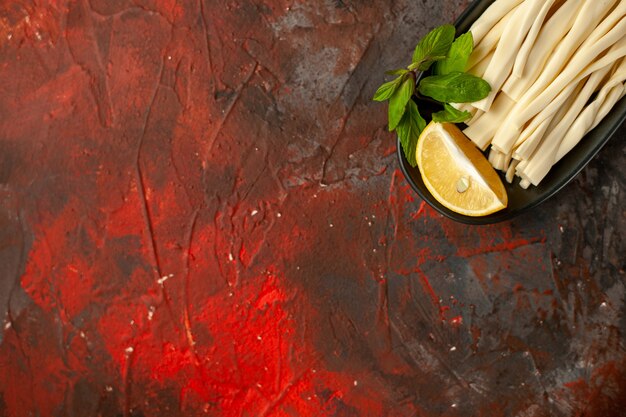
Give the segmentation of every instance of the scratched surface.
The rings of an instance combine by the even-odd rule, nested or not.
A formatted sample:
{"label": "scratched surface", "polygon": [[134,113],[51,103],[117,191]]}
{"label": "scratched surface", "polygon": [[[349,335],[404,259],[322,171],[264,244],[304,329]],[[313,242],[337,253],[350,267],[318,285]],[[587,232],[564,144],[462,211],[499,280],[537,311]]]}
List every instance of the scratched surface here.
{"label": "scratched surface", "polygon": [[4,1],[0,6],[0,416],[8,416],[480,416],[624,416],[626,393],[624,234],[625,222],[624,126],[584,172],[547,204],[513,221],[486,227],[467,227],[444,219],[414,196],[398,170],[393,136],[385,131],[386,108],[369,100],[386,69],[401,67],[418,38],[435,25],[455,20],[467,1],[279,0],[227,1],[88,0]]}

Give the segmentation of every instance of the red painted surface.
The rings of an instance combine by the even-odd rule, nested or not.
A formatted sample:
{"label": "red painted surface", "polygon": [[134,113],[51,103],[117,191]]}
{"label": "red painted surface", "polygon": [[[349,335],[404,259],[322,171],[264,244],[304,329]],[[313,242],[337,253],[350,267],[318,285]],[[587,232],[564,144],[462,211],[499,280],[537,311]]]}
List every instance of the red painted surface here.
{"label": "red painted surface", "polygon": [[[457,17],[467,2],[298,2],[274,0],[262,2],[89,0],[9,1],[0,4],[0,320],[0,416],[163,416],[180,415],[243,416],[373,416],[620,415],[626,404],[622,251],[620,219],[610,233],[607,224],[588,223],[587,212],[618,217],[623,194],[602,193],[592,170],[553,203],[517,221],[474,229],[442,218],[413,193],[397,168],[393,138],[385,132],[385,110],[369,100],[383,70],[398,65],[398,57],[385,51],[389,44],[408,51],[425,28]],[[608,162],[604,178],[622,181],[621,164]],[[601,262],[588,253],[603,253]]]}

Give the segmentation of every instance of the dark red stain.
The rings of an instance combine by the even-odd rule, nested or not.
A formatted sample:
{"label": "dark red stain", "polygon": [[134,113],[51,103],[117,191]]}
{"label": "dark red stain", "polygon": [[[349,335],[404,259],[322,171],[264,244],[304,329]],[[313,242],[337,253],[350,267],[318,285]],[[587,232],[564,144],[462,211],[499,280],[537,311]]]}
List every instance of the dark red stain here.
{"label": "dark red stain", "polygon": [[503,252],[509,252],[521,247],[538,243],[545,243],[545,238],[539,237],[531,239],[527,239],[509,240],[512,236],[502,236],[505,242],[486,245],[481,245],[477,248],[459,248],[458,255],[465,257],[469,257],[484,253]]}
{"label": "dark red stain", "polygon": [[[56,1],[6,1],[0,5],[0,293],[0,416],[390,416],[619,415],[624,407],[623,296],[619,268],[620,243],[605,241],[610,235],[557,205],[510,223],[471,229],[444,219],[414,194],[396,166],[394,140],[384,129],[385,112],[369,100],[385,68],[399,65],[385,45],[409,50],[428,26],[453,20],[468,2],[445,1],[430,8],[414,2],[237,2],[60,0]],[[605,256],[601,265],[583,253],[585,245]],[[567,241],[556,225],[567,226],[582,243]],[[598,206],[611,213],[610,198],[597,193]],[[577,196],[565,196],[565,205],[578,204]],[[574,191],[601,190],[584,184]]]}

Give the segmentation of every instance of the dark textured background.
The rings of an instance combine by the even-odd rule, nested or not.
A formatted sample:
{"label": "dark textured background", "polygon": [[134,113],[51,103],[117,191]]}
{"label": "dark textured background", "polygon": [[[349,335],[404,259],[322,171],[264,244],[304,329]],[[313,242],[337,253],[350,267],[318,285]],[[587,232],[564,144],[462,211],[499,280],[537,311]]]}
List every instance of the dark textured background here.
{"label": "dark textured background", "polygon": [[454,20],[467,5],[467,1],[327,1],[3,0],[0,9],[0,323],[0,416],[526,416],[618,416],[626,414],[626,370],[624,296],[625,165],[624,126],[576,180],[549,202],[514,221],[486,227],[468,227],[442,218],[417,198],[398,170],[393,136],[385,131],[386,108],[370,100],[386,69],[404,66],[417,40],[433,26]]}

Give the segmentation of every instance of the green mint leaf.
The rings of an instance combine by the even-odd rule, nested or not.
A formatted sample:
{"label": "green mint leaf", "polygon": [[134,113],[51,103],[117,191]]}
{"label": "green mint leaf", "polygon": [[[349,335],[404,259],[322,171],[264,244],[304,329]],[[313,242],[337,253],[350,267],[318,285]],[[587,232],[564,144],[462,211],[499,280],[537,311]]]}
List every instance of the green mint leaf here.
{"label": "green mint leaf", "polygon": [[385,74],[390,75],[403,75],[407,73],[409,71],[405,69],[397,69],[395,70],[390,70],[385,72]]}
{"label": "green mint leaf", "polygon": [[421,71],[425,71],[431,66],[433,62],[446,58],[455,36],[455,29],[453,25],[447,24],[434,29],[421,39],[416,47],[412,58],[412,62],[417,64],[417,69]]}
{"label": "green mint leaf", "polygon": [[452,123],[460,123],[465,121],[472,117],[471,113],[468,111],[461,111],[446,103],[444,105],[444,110],[437,112],[432,114],[432,120],[439,123],[447,122]]}
{"label": "green mint leaf", "polygon": [[473,50],[473,37],[471,32],[467,32],[456,39],[451,46],[447,58],[446,58],[435,63],[434,72],[437,75],[443,75],[455,72],[464,72],[466,68],[470,55]]}
{"label": "green mint leaf", "polygon": [[411,101],[409,105],[409,114],[411,118],[416,124],[418,131],[419,131],[418,136],[425,129],[427,124],[426,122],[421,115],[418,110],[417,104],[415,102]]}
{"label": "green mint leaf", "polygon": [[385,83],[380,86],[376,92],[373,98],[374,101],[386,101],[395,93],[397,89],[400,85],[402,81],[402,77],[398,77],[391,81]]}
{"label": "green mint leaf", "polygon": [[414,101],[410,100],[407,106],[407,110],[397,127],[397,132],[402,146],[403,152],[410,165],[414,167],[417,165],[416,156],[417,141],[421,133],[426,126],[426,121],[422,118]]}
{"label": "green mint leaf", "polygon": [[388,113],[389,131],[393,131],[397,126],[404,115],[406,106],[414,92],[415,88],[415,82],[412,77],[407,77],[402,83],[401,85],[390,98]]}
{"label": "green mint leaf", "polygon": [[490,85],[484,79],[466,73],[456,72],[448,74],[431,76],[423,78],[419,84],[418,89],[420,94],[427,96],[444,103],[466,103],[478,101],[484,98],[490,93],[491,89]]}

